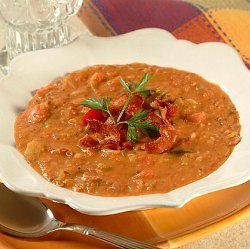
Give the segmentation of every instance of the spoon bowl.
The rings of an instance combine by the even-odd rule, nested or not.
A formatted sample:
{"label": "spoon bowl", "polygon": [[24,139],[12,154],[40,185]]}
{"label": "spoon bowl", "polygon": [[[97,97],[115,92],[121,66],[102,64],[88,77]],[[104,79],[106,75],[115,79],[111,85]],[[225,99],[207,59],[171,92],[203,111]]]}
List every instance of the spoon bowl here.
{"label": "spoon bowl", "polygon": [[0,184],[0,197],[1,201],[0,210],[0,230],[18,237],[40,237],[57,228],[58,225],[51,210],[45,205],[39,199],[26,196],[20,195],[8,189],[4,184]]}
{"label": "spoon bowl", "polygon": [[3,184],[0,184],[0,230],[6,233],[17,237],[32,238],[40,237],[56,230],[67,230],[76,232],[102,240],[122,248],[129,249],[154,249],[157,247],[142,242],[119,235],[103,231],[93,227],[89,227],[82,225],[61,222],[56,219],[55,218],[51,210],[41,201],[37,198],[25,196],[21,195],[10,190]]}

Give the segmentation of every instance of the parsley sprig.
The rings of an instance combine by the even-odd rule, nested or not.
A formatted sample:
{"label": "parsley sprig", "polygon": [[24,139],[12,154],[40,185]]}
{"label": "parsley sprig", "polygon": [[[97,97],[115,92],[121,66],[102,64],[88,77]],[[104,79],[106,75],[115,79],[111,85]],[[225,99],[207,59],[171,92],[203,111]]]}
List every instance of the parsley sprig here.
{"label": "parsley sprig", "polygon": [[152,120],[147,120],[143,121],[141,120],[149,116],[149,112],[145,110],[141,110],[131,118],[128,120],[119,123],[124,123],[128,124],[127,139],[128,140],[134,142],[132,143],[136,143],[139,137],[139,135],[137,131],[137,129],[139,129],[145,134],[150,137],[152,133],[156,134],[159,130],[159,127],[153,123],[152,124]]}
{"label": "parsley sprig", "polygon": [[81,105],[88,107],[92,109],[100,110],[108,113],[114,124],[116,126],[120,124],[128,124],[127,136],[127,140],[136,143],[139,137],[138,128],[145,134],[149,137],[152,133],[156,133],[159,131],[159,127],[150,120],[143,120],[148,117],[149,113],[148,111],[142,109],[131,118],[122,122],[121,119],[130,101],[135,94],[141,94],[145,98],[150,95],[150,89],[145,88],[145,85],[156,76],[151,76],[147,72],[142,78],[139,83],[133,83],[127,84],[123,78],[120,79],[120,82],[124,89],[129,92],[128,96],[121,111],[118,116],[116,121],[109,108],[110,102],[111,101],[110,97],[105,97],[107,98],[102,97],[98,99],[96,98],[87,99],[82,102]]}
{"label": "parsley sprig", "polygon": [[146,73],[142,78],[138,84],[134,83],[129,84],[129,85],[125,82],[123,78],[119,79],[121,84],[129,93],[128,97],[118,117],[117,122],[119,122],[123,115],[130,101],[134,94],[140,94],[146,97],[150,94],[150,90],[145,88],[145,85],[155,77],[154,75],[150,77],[149,73]]}
{"label": "parsley sprig", "polygon": [[102,97],[98,99],[94,97],[93,98],[84,100],[81,104],[82,105],[91,108],[91,109],[100,110],[108,113],[114,124],[118,123],[117,122],[113,116],[109,109],[109,105],[111,100],[110,97],[105,97],[107,98]]}

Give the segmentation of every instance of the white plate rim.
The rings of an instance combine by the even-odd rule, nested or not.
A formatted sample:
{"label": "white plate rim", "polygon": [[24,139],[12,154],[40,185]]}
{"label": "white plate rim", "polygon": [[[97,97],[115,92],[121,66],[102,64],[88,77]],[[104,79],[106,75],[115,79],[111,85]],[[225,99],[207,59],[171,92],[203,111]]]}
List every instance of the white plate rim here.
{"label": "white plate rim", "polygon": [[[0,103],[2,107],[0,111],[0,118],[5,121],[0,123],[0,130],[6,130],[6,134],[0,134],[0,178],[10,189],[23,194],[48,198],[54,201],[64,203],[81,212],[94,215],[102,215],[118,213],[127,211],[157,207],[180,207],[195,197],[214,191],[238,185],[250,180],[250,147],[247,143],[250,133],[247,121],[250,117],[245,106],[250,105],[246,94],[249,93],[250,73],[235,50],[226,44],[211,42],[196,44],[183,40],[178,40],[165,30],[150,28],[135,31],[119,36],[106,38],[87,35],[81,35],[68,45],[64,47],[37,51],[24,54],[17,57],[12,61],[10,73],[0,81]],[[242,140],[225,164],[216,171],[207,177],[165,194],[158,194],[141,196],[119,197],[99,197],[78,193],[58,187],[46,181],[26,163],[13,146],[13,137],[6,137],[14,129],[8,127],[15,114],[11,113],[10,117],[6,117],[10,109],[11,101],[9,100],[13,90],[11,83],[22,84],[22,88],[14,89],[15,94],[24,95],[25,104],[30,96],[23,94],[24,88],[28,89],[30,85],[39,84],[45,85],[64,72],[73,71],[89,65],[100,64],[123,64],[136,61],[187,70],[199,74],[211,82],[217,82],[229,94],[239,111],[242,128]],[[238,167],[236,173],[234,165],[238,162],[245,162]],[[236,90],[235,84],[236,79],[241,88]],[[17,96],[16,101],[21,101],[22,96]],[[110,55],[111,50],[116,54]],[[63,59],[68,61],[62,64]],[[78,54],[84,54],[83,58]],[[240,99],[244,96],[244,102]],[[53,64],[53,74],[51,68]]]}

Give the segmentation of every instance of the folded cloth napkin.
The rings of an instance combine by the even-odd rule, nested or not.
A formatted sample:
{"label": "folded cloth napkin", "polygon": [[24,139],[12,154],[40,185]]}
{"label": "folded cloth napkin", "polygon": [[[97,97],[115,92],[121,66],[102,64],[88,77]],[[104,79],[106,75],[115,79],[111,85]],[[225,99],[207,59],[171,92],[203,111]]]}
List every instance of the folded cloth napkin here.
{"label": "folded cloth napkin", "polygon": [[236,0],[232,1],[226,0],[189,0],[185,1],[169,0],[86,0],[83,5],[79,13],[79,16],[93,34],[99,36],[111,36],[128,32],[134,30],[149,27],[155,27],[164,29],[172,33],[176,38],[189,40],[196,43],[211,41],[224,42],[234,47],[239,52],[248,68],[250,69],[250,2],[247,0]]}

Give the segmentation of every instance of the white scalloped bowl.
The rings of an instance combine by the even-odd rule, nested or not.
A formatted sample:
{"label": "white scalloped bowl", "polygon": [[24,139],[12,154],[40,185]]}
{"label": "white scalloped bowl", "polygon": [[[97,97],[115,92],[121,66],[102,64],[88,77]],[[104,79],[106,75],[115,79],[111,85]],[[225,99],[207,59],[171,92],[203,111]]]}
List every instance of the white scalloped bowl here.
{"label": "white scalloped bowl", "polygon": [[[119,36],[110,38],[104,38],[82,35],[65,47],[38,51],[25,54],[14,59],[11,65],[11,73],[0,81],[0,87],[0,177],[5,184],[14,191],[29,195],[43,197],[59,202],[65,203],[77,210],[84,213],[96,215],[112,214],[132,210],[144,209],[156,207],[180,207],[193,198],[207,193],[241,184],[250,179],[250,145],[249,141],[250,135],[250,114],[249,110],[250,102],[250,73],[247,69],[234,49],[222,43],[204,43],[197,45],[187,41],[176,39],[166,31],[158,29],[143,29]],[[157,194],[140,196],[120,197],[99,197],[75,192],[59,187],[48,182],[30,167],[15,148],[13,124],[17,115],[17,110],[25,108],[31,97],[30,91],[45,86],[59,76],[72,71],[96,64],[124,64],[133,62],[140,62],[185,70],[199,74],[209,81],[216,82],[228,93],[235,105],[240,115],[242,141],[238,144],[229,158],[220,168],[205,178],[165,194]]]}

